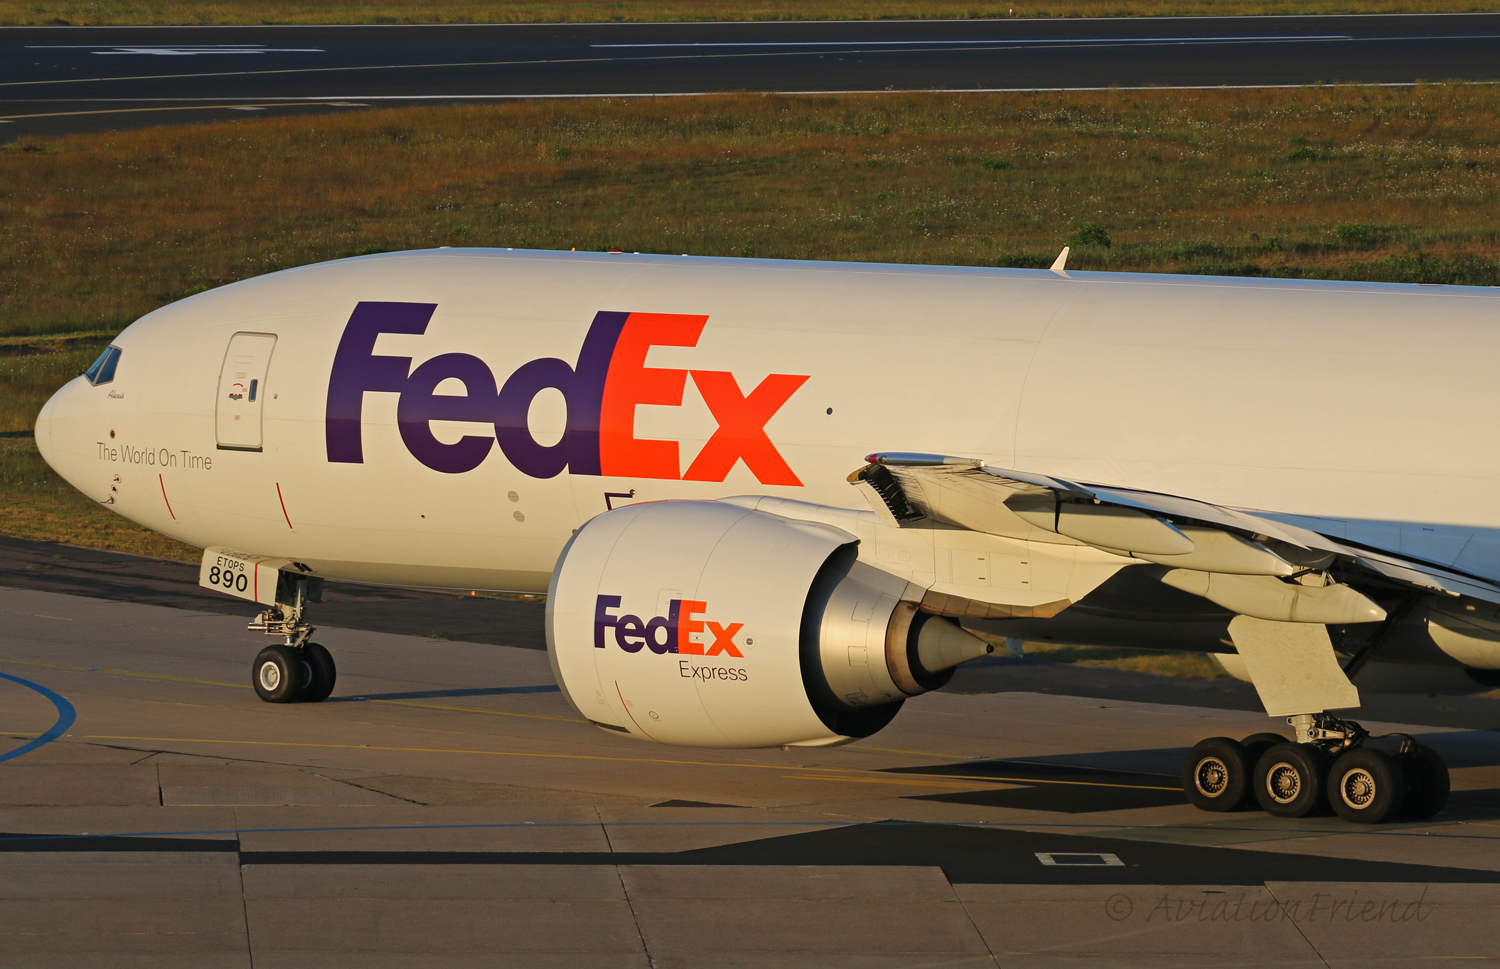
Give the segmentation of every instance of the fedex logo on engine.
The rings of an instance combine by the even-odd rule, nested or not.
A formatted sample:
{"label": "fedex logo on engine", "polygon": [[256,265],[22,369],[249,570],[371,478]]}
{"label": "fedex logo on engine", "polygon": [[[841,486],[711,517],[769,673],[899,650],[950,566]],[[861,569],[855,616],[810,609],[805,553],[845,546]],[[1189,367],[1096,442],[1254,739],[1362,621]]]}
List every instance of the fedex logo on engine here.
{"label": "fedex logo on engine", "polygon": [[[363,463],[362,410],[365,392],[398,393],[397,426],[406,448],[423,465],[443,473],[465,473],[481,465],[496,444],[515,468],[535,478],[550,478],[562,473],[719,482],[741,459],[761,484],[801,486],[800,481],[765,432],[765,425],[807,379],[806,375],[771,374],[745,394],[730,371],[649,368],[643,364],[651,346],[695,347],[709,317],[674,314],[598,312],[572,365],[558,358],[534,359],[522,365],[500,385],[486,362],[466,353],[444,353],[411,368],[412,358],[374,354],[379,334],[424,334],[437,304],[360,301],[346,325],[333,361],[326,407],[326,449],[329,462]],[[680,406],[689,374],[719,426],[684,472],[680,467],[679,442],[634,437],[636,405]],[[535,440],[528,425],[528,413],[536,394],[549,387],[559,390],[566,400],[566,428],[560,442],[544,446]],[[429,424],[435,420],[492,423],[494,435],[467,435],[451,445],[436,439]],[[453,377],[466,388],[463,396],[435,394],[436,387]]]}
{"label": "fedex logo on engine", "polygon": [[[708,610],[707,601],[678,599],[669,600],[667,616],[657,616],[647,620],[633,614],[614,614],[623,601],[621,596],[597,595],[594,619],[594,647],[605,650],[610,639],[626,653],[637,653],[647,647],[652,653],[744,659],[734,639],[745,623],[721,623],[695,618]],[[748,680],[748,672],[742,668],[705,665],[699,666],[688,660],[678,660],[679,676],[693,679]],[[711,639],[707,644],[694,637],[705,632]]]}

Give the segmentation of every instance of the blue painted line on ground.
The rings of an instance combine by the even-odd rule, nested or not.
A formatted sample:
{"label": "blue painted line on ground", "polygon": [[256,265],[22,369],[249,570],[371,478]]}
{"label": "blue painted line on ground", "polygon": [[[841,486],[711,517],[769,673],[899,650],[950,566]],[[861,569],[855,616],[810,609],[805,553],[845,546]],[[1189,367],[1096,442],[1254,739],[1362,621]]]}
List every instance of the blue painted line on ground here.
{"label": "blue painted line on ground", "polygon": [[60,737],[72,726],[76,719],[76,711],[70,702],[50,689],[24,679],[0,671],[0,678],[11,681],[39,693],[50,701],[57,710],[58,718],[52,727],[33,740],[11,751],[0,755],[0,762],[18,757],[30,752]]}

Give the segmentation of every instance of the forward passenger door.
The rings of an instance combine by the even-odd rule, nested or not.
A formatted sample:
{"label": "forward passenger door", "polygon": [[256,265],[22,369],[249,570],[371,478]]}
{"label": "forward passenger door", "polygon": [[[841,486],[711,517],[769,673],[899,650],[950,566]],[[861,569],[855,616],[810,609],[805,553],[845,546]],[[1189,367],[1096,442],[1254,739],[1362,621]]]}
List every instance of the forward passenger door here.
{"label": "forward passenger door", "polygon": [[231,338],[221,369],[216,406],[216,426],[218,449],[262,451],[262,407],[266,392],[266,380],[270,360],[277,338],[274,334],[240,332]]}

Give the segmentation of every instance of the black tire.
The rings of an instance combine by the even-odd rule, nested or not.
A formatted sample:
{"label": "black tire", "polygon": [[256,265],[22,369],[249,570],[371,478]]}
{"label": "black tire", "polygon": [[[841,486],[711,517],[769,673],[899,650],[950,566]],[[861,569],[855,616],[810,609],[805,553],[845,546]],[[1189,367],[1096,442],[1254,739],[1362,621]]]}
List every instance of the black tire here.
{"label": "black tire", "polygon": [[1184,760],[1182,775],[1184,790],[1192,804],[1202,810],[1216,812],[1234,811],[1246,802],[1253,765],[1242,745],[1229,738],[1217,737],[1204,740],[1195,745]]}
{"label": "black tire", "polygon": [[257,694],[263,701],[274,703],[290,703],[297,699],[307,678],[306,668],[300,656],[289,646],[278,644],[264,648],[256,657],[252,667],[252,683]]}
{"label": "black tire", "polygon": [[1412,820],[1426,820],[1438,814],[1446,805],[1450,792],[1450,777],[1445,763],[1439,755],[1429,747],[1417,745],[1412,751],[1398,758],[1398,763],[1407,779],[1406,800],[1400,817]]}
{"label": "black tire", "polygon": [[301,649],[305,664],[311,672],[307,683],[298,699],[303,702],[320,702],[326,699],[334,689],[337,676],[336,664],[326,648],[316,643],[307,643]]}
{"label": "black tire", "polygon": [[1253,787],[1255,799],[1267,813],[1281,817],[1304,817],[1325,808],[1328,771],[1328,759],[1322,751],[1312,746],[1284,742],[1273,746],[1260,756],[1255,769]]}
{"label": "black tire", "polygon": [[1269,732],[1260,732],[1247,737],[1240,741],[1241,745],[1245,748],[1252,768],[1258,763],[1259,758],[1265,751],[1278,744],[1287,742],[1286,738],[1280,734]]}
{"label": "black tire", "polygon": [[1348,821],[1367,824],[1376,824],[1399,815],[1403,806],[1408,782],[1404,773],[1392,757],[1376,748],[1360,747],[1343,753],[1334,763],[1329,773],[1328,793],[1329,803],[1338,815]]}

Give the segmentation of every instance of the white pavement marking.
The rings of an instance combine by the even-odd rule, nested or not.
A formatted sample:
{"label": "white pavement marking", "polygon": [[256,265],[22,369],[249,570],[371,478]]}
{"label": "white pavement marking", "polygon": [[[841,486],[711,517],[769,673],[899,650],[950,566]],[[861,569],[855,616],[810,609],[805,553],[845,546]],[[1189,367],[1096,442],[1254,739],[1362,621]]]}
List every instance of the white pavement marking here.
{"label": "white pavement marking", "polygon": [[[345,100],[355,98],[365,101],[411,102],[432,101],[510,101],[552,99],[647,99],[733,96],[738,92],[724,91],[677,92],[506,93],[410,95],[384,95],[354,94],[244,98],[70,98],[27,99],[27,103],[76,104],[126,103],[131,104],[170,102],[184,107],[103,109],[95,111],[17,114],[0,118],[0,123],[36,118],[83,114],[101,114],[180,110],[201,107],[227,107],[226,101],[251,100],[265,104],[284,103],[311,106],[369,107],[369,104]],[[1125,88],[1113,86],[968,88],[779,90],[766,92],[791,97],[840,95],[945,94],[996,94],[1084,92],[1125,90],[1174,91],[1331,89],[1349,87],[1376,88],[1414,88],[1428,85],[1423,81],[1406,82],[1325,82],[1278,84],[1204,85],[1178,85]],[[1500,81],[1464,81],[1467,86],[1492,86]]]}
{"label": "white pavement marking", "polygon": [[1045,866],[1121,867],[1126,864],[1114,853],[1044,852],[1035,852],[1035,857]]}

